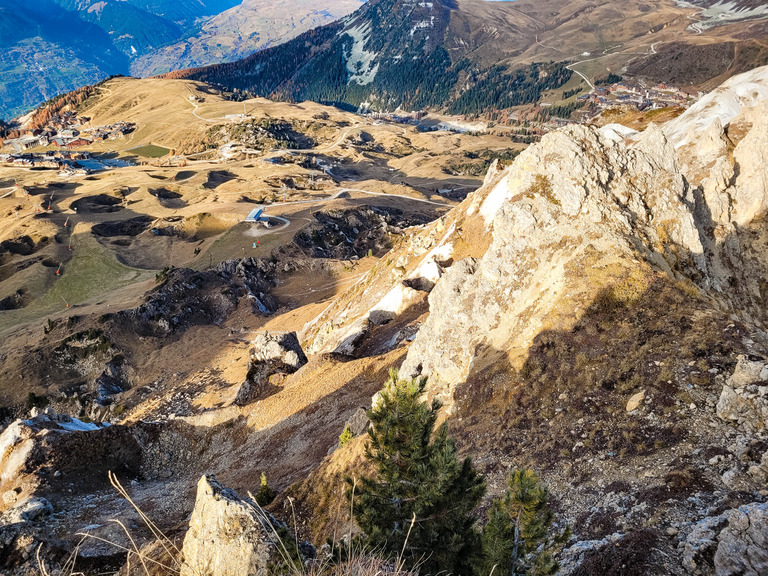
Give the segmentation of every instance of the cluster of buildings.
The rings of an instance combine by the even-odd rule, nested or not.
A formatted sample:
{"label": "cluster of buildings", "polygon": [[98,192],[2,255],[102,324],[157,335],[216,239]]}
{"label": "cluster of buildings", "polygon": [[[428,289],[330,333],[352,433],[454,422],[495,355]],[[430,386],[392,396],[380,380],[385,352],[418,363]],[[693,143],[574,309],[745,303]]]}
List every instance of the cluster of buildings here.
{"label": "cluster of buildings", "polygon": [[400,110],[396,110],[395,112],[370,112],[364,103],[358,110],[359,114],[364,115],[374,120],[395,123],[416,125],[422,120],[424,119],[427,114],[426,112],[422,110],[409,112]]}
{"label": "cluster of buildings", "polygon": [[80,135],[82,137],[88,138],[93,142],[103,140],[115,140],[128,134],[135,130],[135,124],[127,122],[121,121],[114,124],[83,129]]}
{"label": "cluster of buildings", "polygon": [[678,88],[661,83],[649,88],[642,85],[621,81],[605,87],[595,87],[590,93],[578,96],[577,100],[591,106],[586,115],[590,117],[599,114],[602,110],[619,106],[629,106],[639,110],[658,109],[673,106],[688,107],[696,98]]}
{"label": "cluster of buildings", "polygon": [[4,140],[0,145],[6,147],[11,148],[17,153],[22,153],[33,148],[52,146],[64,149],[78,149],[89,146],[94,142],[102,140],[113,140],[132,132],[135,128],[135,124],[121,121],[108,126],[82,127],[91,120],[87,117],[78,117],[75,113],[67,111],[53,117],[45,127],[33,130],[17,138]]}
{"label": "cluster of buildings", "polygon": [[51,169],[55,169],[68,174],[74,174],[87,173],[88,171],[82,168],[77,162],[91,159],[91,154],[86,151],[57,150],[39,153],[32,153],[26,152],[11,154],[0,154],[0,165],[26,168]]}

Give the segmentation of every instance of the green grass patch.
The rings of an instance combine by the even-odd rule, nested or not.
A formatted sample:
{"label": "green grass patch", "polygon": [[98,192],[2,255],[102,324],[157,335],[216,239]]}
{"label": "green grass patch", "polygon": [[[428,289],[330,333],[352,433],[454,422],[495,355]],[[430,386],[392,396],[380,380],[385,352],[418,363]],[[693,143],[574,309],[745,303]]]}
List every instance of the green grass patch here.
{"label": "green grass patch", "polygon": [[129,148],[127,151],[146,158],[160,158],[170,153],[170,149],[152,144]]}
{"label": "green grass patch", "polygon": [[130,283],[140,275],[141,271],[126,266],[118,262],[114,254],[88,235],[83,235],[73,241],[74,252],[72,260],[64,265],[61,276],[54,284],[45,299],[51,298],[61,300],[62,297],[72,304],[82,302],[93,296],[105,293],[119,287]]}
{"label": "green grass patch", "polygon": [[[61,275],[51,281],[51,276],[56,268],[40,269],[40,276],[46,276],[50,287],[47,291],[27,307],[7,312],[0,319],[0,329],[38,318],[65,309],[65,303],[72,305],[79,304],[100,295],[108,302],[108,294],[117,289],[152,276],[155,272],[131,268],[120,263],[112,252],[100,244],[88,234],[74,236],[72,259],[63,265]],[[38,278],[39,283],[44,278]]]}

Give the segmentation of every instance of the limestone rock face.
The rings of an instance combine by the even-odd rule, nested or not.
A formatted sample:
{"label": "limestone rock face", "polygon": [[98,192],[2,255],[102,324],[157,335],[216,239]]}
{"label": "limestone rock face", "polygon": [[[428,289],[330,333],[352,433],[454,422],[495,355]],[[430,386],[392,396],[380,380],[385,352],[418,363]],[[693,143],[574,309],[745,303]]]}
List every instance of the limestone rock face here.
{"label": "limestone rock face", "polygon": [[[688,270],[692,274],[706,274],[706,262],[691,206],[687,200],[688,188],[677,167],[675,152],[660,129],[651,126],[631,148],[606,136],[594,127],[576,126],[548,134],[541,142],[523,152],[478,207],[492,233],[492,241],[484,257],[457,262],[442,275],[429,296],[430,316],[422,326],[401,369],[404,375],[428,374],[433,386],[463,380],[467,375],[474,357],[483,349],[524,350],[543,327],[542,320],[556,316],[563,300],[572,297],[589,269],[620,261],[630,262],[640,255],[664,270]],[[662,247],[673,243],[678,249],[669,252]],[[597,255],[588,265],[578,263]],[[449,389],[438,392],[448,399]]]}
{"label": "limestone rock face", "polygon": [[195,506],[183,545],[183,563],[180,576],[266,576],[268,564],[274,547],[269,539],[267,529],[258,515],[254,504],[249,500],[240,498],[234,491],[222,487],[213,476],[203,476],[199,481]]}
{"label": "limestone rock face", "polygon": [[768,422],[768,363],[760,361],[751,361],[741,356],[734,371],[723,387],[716,409],[717,416],[725,421],[734,422],[746,432],[754,432],[764,430]]}
{"label": "limestone rock face", "polygon": [[764,277],[768,264],[763,248],[768,236],[759,224],[768,209],[768,66],[730,80],[710,98],[662,128],[651,125],[643,133],[574,125],[551,133],[519,155],[510,167],[496,174],[466,200],[467,214],[478,213],[483,217],[492,240],[484,255],[454,264],[437,279],[429,297],[430,316],[422,324],[401,369],[405,376],[428,375],[431,389],[450,406],[451,385],[465,380],[494,350],[506,353],[510,359],[522,356],[538,333],[552,327],[563,328],[568,309],[573,315],[595,300],[599,283],[589,276],[595,271],[622,264],[629,270],[643,262],[677,280],[687,278],[727,306],[746,311],[750,317],[768,323]]}
{"label": "limestone rock face", "polygon": [[768,573],[768,503],[754,504],[743,506],[728,513],[728,526],[720,533],[718,546],[714,558],[715,572],[716,576],[758,576]]}
{"label": "limestone rock face", "polygon": [[295,372],[302,366],[307,363],[307,359],[300,345],[295,332],[264,332],[257,335],[254,339],[248,374],[238,393],[235,403],[241,405],[253,400],[264,394],[269,383],[269,377],[277,373],[284,373],[289,374]]}

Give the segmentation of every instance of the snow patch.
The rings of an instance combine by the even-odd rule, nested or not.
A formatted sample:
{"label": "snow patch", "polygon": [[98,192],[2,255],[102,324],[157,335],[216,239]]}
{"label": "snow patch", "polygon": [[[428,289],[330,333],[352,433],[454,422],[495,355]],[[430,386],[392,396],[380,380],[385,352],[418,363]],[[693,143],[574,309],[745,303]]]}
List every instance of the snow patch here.
{"label": "snow patch", "polygon": [[599,130],[602,135],[612,142],[621,142],[638,134],[637,131],[620,124],[612,123],[604,126]]}
{"label": "snow patch", "polygon": [[507,198],[509,193],[508,181],[508,177],[506,174],[491,191],[480,207],[480,213],[488,227],[492,223],[497,213],[501,208]]}
{"label": "snow patch", "polygon": [[411,306],[424,299],[424,294],[403,284],[397,284],[375,305],[373,306],[368,315],[369,320],[375,324],[382,324],[398,316],[407,310]]}
{"label": "snow patch", "polygon": [[58,426],[63,429],[71,432],[84,431],[91,431],[98,430],[99,428],[108,426],[108,424],[104,424],[100,425],[95,423],[87,423],[75,418],[71,418],[71,420],[57,422]]}
{"label": "snow patch", "polygon": [[422,21],[415,24],[410,31],[410,36],[413,37],[416,31],[420,30],[418,29],[434,28],[434,16],[432,16],[429,21]]}
{"label": "snow patch", "polygon": [[353,40],[353,44],[349,53],[345,55],[347,69],[350,75],[347,83],[355,82],[361,85],[366,85],[371,83],[374,79],[378,70],[379,65],[373,62],[377,54],[374,52],[365,50],[365,46],[370,36],[371,26],[369,22],[361,25],[345,30],[344,34],[348,35]]}

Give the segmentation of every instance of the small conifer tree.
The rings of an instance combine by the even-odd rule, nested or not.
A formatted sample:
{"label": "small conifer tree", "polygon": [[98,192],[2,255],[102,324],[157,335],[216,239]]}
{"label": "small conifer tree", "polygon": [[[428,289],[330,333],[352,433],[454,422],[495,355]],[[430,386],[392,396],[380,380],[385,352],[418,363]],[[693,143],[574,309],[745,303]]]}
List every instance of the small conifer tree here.
{"label": "small conifer tree", "polygon": [[[405,565],[418,566],[421,574],[436,574],[440,572],[467,574],[471,571],[471,561],[478,548],[479,534],[473,529],[474,521],[472,513],[485,492],[485,481],[474,469],[470,458],[459,461],[456,447],[444,423],[434,431],[440,402],[427,403],[421,399],[427,379],[399,379],[396,371],[390,371],[390,378],[369,415],[372,424],[364,454],[376,471],[375,475],[364,477],[347,492],[352,501],[355,519],[366,535],[368,544],[394,557],[402,554]],[[348,479],[351,488],[354,482]]]}
{"label": "small conifer tree", "polygon": [[268,485],[267,478],[265,472],[261,472],[260,486],[259,491],[256,493],[255,498],[256,501],[259,506],[266,506],[272,502],[276,496],[274,490]]}
{"label": "small conifer tree", "polygon": [[553,522],[554,516],[548,504],[548,490],[532,469],[515,469],[508,478],[508,488],[504,496],[494,500],[488,514],[488,522],[484,528],[481,540],[482,559],[476,564],[475,574],[487,576],[492,570],[501,575],[518,576],[524,574],[539,576],[552,574],[559,568],[552,555],[552,549],[566,541],[570,533],[567,529],[550,541],[548,535]]}

